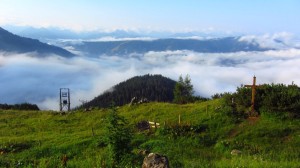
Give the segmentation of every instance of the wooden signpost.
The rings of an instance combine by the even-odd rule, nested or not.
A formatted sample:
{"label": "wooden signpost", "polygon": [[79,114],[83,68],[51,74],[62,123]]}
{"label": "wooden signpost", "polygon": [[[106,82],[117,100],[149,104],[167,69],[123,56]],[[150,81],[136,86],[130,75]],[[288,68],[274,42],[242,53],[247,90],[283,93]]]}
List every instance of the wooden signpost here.
{"label": "wooden signpost", "polygon": [[244,85],[244,87],[251,87],[252,91],[251,102],[251,109],[250,116],[257,116],[258,114],[255,110],[255,100],[256,88],[260,86],[258,85],[256,85],[256,78],[254,75],[253,80],[253,84],[251,85]]}

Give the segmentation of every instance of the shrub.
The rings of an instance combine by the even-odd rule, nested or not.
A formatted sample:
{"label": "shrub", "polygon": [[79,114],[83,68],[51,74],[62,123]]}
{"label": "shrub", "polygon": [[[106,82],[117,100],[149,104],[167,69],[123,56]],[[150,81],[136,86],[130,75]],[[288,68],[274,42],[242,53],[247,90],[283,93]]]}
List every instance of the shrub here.
{"label": "shrub", "polygon": [[[278,114],[278,113],[283,114],[283,112],[287,112],[293,115],[288,115],[294,118],[300,118],[300,88],[296,85],[273,84],[269,85],[270,84],[264,84],[256,89],[255,102],[255,107],[254,107],[257,112],[265,112],[269,113]],[[239,116],[241,117],[250,110],[251,104],[251,88],[242,87],[238,87],[236,92],[232,94],[224,95],[224,100],[226,105],[230,107],[231,105],[233,115]],[[233,103],[232,101],[233,98]]]}
{"label": "shrub", "polygon": [[106,127],[106,141],[108,146],[110,157],[110,161],[111,167],[116,167],[120,165],[124,160],[129,160],[125,157],[127,156],[131,153],[132,148],[130,144],[131,142],[132,135],[132,131],[128,125],[128,122],[122,117],[118,115],[116,109],[112,108],[110,113],[108,116],[108,123]]}

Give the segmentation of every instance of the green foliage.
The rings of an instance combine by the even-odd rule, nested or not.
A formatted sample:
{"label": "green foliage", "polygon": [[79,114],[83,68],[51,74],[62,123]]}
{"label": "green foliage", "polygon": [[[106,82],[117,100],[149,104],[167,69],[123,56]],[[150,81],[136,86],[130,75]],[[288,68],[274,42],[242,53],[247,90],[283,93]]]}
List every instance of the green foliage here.
{"label": "green foliage", "polygon": [[128,161],[126,156],[130,155],[131,153],[132,148],[130,145],[132,137],[131,129],[128,127],[128,123],[125,119],[125,118],[117,114],[117,110],[114,108],[112,108],[111,111],[108,116],[108,124],[106,127],[106,136],[109,152],[111,159],[111,166],[114,167],[118,167],[124,160]]}
{"label": "green foliage", "polygon": [[193,94],[194,92],[192,83],[191,85],[191,80],[189,76],[190,75],[186,75],[185,79],[183,80],[182,76],[180,76],[178,81],[175,86],[174,91],[174,102],[180,104],[185,104],[193,101]]}
{"label": "green foliage", "polygon": [[261,96],[260,99],[261,104],[260,102],[258,105],[264,111],[268,112],[275,113],[282,111],[290,112],[294,114],[299,117],[300,117],[300,112],[299,114],[300,106],[300,88],[296,85],[288,85],[288,86],[281,84],[273,84],[271,85],[263,85],[261,89],[258,90],[259,95]]}
{"label": "green foliage", "polygon": [[[269,85],[270,84],[265,84],[260,86],[256,89],[255,102],[255,107],[254,107],[257,112],[265,112],[284,116],[283,115],[288,112],[292,118],[300,118],[300,88],[296,85],[273,84]],[[225,104],[232,107],[232,112],[234,115],[242,117],[250,110],[251,104],[251,88],[239,87],[235,93],[231,94],[226,94],[222,97],[224,97]],[[233,98],[233,103],[232,101]]]}
{"label": "green foliage", "polygon": [[[232,115],[231,106],[225,106],[226,94],[220,99],[216,99],[203,102],[198,102],[181,105],[169,103],[158,103],[152,102],[145,104],[118,107],[117,116],[125,120],[126,125],[133,125],[142,120],[157,121],[161,127],[155,130],[133,133],[129,145],[130,151],[123,155],[118,163],[118,167],[141,167],[144,156],[137,155],[138,151],[145,149],[167,156],[171,166],[176,167],[270,167],[299,167],[300,125],[299,119],[278,117],[270,112],[264,112],[254,120],[250,118],[236,122]],[[110,167],[111,151],[107,144],[107,137],[109,133],[105,129],[108,124],[108,117],[112,112],[108,109],[95,109],[89,112],[78,111],[64,115],[51,112],[0,110],[0,167],[63,167],[62,156],[66,155],[68,159],[66,167]],[[242,155],[234,156],[229,153],[234,149],[242,151]],[[181,115],[181,126],[178,125],[178,115]],[[231,98],[227,99],[231,102]]]}
{"label": "green foliage", "polygon": [[36,110],[38,111],[39,109],[37,105],[35,104],[25,103],[21,103],[23,104],[16,104],[12,105],[4,104],[0,104],[0,109],[7,110]]}
{"label": "green foliage", "polygon": [[176,139],[177,137],[186,136],[193,136],[197,134],[199,134],[206,131],[208,128],[208,126],[203,124],[195,125],[181,125],[175,124],[177,125],[171,125],[165,126],[159,130],[160,134],[163,135],[171,135],[172,138]]}
{"label": "green foliage", "polygon": [[162,140],[150,140],[140,145],[140,148],[145,149],[149,151],[160,151],[162,149],[167,145],[166,141]]}

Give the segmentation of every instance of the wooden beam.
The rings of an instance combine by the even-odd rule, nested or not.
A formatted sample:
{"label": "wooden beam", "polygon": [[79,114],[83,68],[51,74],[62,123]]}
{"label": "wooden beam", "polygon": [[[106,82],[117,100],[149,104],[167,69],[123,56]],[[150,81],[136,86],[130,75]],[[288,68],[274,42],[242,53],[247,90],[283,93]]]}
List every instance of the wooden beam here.
{"label": "wooden beam", "polygon": [[255,102],[256,88],[260,86],[258,85],[256,85],[256,78],[254,75],[253,80],[253,81],[252,85],[244,85],[244,87],[251,87],[252,91],[251,98],[251,110],[252,114],[253,114],[257,113],[255,111]]}

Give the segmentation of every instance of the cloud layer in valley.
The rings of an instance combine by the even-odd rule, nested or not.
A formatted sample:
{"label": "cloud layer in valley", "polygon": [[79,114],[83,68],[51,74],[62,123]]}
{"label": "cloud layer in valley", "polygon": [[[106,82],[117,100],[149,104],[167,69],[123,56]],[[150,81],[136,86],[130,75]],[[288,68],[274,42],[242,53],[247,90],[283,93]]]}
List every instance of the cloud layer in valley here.
{"label": "cloud layer in valley", "polygon": [[[49,109],[58,110],[59,88],[70,88],[71,92],[71,106],[74,107],[81,104],[80,100],[90,100],[120,82],[137,75],[152,74],[161,74],[172,79],[177,80],[179,76],[189,74],[191,78],[197,95],[208,97],[216,93],[227,92],[234,92],[236,88],[242,84],[251,84],[253,75],[257,75],[257,81],[259,84],[268,83],[280,83],[289,84],[294,83],[300,85],[300,58],[300,50],[295,47],[283,48],[261,52],[213,53],[198,53],[190,51],[178,51],[148,52],[144,54],[124,56],[100,56],[97,58],[92,58],[80,56],[68,59],[54,55],[46,57],[40,58],[33,56],[35,54],[16,54],[0,53],[0,103],[20,103],[24,102],[35,103],[42,109]],[[258,38],[253,36],[242,39],[243,40]]]}

